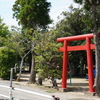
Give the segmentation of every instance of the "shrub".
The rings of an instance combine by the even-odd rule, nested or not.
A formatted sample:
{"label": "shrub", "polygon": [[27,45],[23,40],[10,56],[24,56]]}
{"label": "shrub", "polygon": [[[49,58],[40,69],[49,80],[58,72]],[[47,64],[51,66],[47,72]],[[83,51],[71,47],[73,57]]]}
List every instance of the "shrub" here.
{"label": "shrub", "polygon": [[[10,50],[5,47],[3,48],[1,48],[0,51],[0,78],[5,79],[9,79],[10,77],[10,69],[14,67],[14,66],[17,61],[17,56],[14,50]],[[15,78],[15,73],[14,76]]]}

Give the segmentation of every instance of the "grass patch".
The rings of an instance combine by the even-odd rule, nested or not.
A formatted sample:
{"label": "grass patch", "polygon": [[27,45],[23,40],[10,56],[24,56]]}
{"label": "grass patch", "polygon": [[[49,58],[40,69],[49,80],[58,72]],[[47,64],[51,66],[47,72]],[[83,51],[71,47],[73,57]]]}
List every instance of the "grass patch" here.
{"label": "grass patch", "polygon": [[18,83],[13,83],[16,85],[21,85]]}
{"label": "grass patch", "polygon": [[48,90],[45,92],[51,93],[55,93],[57,91],[52,90]]}

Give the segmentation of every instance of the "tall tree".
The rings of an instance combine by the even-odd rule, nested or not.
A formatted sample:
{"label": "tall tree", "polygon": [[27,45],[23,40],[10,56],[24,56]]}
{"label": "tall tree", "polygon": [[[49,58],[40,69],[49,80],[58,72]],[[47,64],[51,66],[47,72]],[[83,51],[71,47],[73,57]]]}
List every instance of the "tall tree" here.
{"label": "tall tree", "polygon": [[[30,35],[34,38],[34,30],[37,30],[39,28],[41,29],[46,28],[49,23],[51,23],[51,18],[50,20],[49,13],[51,4],[48,2],[46,1],[48,0],[16,0],[12,10],[14,11],[13,17],[15,17],[18,21],[19,24],[23,26],[21,27],[26,30],[26,29],[29,30],[31,29],[33,31],[29,32],[27,31],[29,34]],[[34,71],[35,66],[34,53],[34,41],[32,38],[31,43],[31,51],[32,57],[31,72],[30,76],[29,83],[34,83],[35,81],[35,74],[34,76],[35,70]]]}
{"label": "tall tree", "polygon": [[95,48],[95,52],[96,66],[95,64],[96,68],[96,76],[95,85],[94,83],[95,89],[96,91],[98,96],[100,96],[100,55],[99,46],[98,31],[98,25],[99,19],[97,17],[98,10],[97,10],[100,5],[100,0],[74,0],[76,3],[83,4],[85,8],[86,9],[92,12],[93,23],[94,27],[93,29],[94,39]]}

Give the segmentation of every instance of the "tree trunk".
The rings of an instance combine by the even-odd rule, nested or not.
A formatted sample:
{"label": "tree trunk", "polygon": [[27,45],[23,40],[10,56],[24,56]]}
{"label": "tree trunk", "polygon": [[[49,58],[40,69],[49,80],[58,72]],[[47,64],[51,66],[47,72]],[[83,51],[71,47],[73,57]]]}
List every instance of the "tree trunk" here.
{"label": "tree trunk", "polygon": [[[32,57],[31,62],[31,66],[30,77],[28,83],[28,84],[32,84],[36,82],[36,76],[35,67],[35,63],[34,50],[34,40],[32,39],[31,42],[31,55],[32,53],[31,59]],[[33,29],[32,36],[33,39],[35,36],[34,31]]]}
{"label": "tree trunk", "polygon": [[28,83],[29,84],[31,84],[36,82],[36,76],[35,67],[35,63],[34,52],[32,52],[32,56],[31,69],[30,77]]}
{"label": "tree trunk", "polygon": [[21,74],[22,70],[23,62],[24,62],[24,58],[29,54],[30,50],[23,56],[21,56],[21,57],[20,70],[18,78],[17,76],[17,81],[20,81]]}
{"label": "tree trunk", "polygon": [[36,84],[41,85],[42,85],[42,78],[40,77],[38,77],[38,83]]}
{"label": "tree trunk", "polygon": [[97,19],[96,16],[96,5],[94,5],[92,6],[93,16],[94,28],[93,32],[94,34],[94,38],[95,50],[95,54],[96,64],[95,62],[96,66],[95,64],[96,68],[96,77],[94,87],[98,96],[100,96],[100,57],[99,53],[100,55],[99,50],[99,45],[98,32],[98,28],[96,20]]}
{"label": "tree trunk", "polygon": [[29,59],[28,58],[29,62],[29,74],[31,72],[31,68],[32,58],[32,54],[30,53],[28,57]]}
{"label": "tree trunk", "polygon": [[20,81],[21,74],[22,70],[23,60],[24,62],[24,58],[23,56],[20,64],[20,69],[19,74],[17,78],[17,81]]}

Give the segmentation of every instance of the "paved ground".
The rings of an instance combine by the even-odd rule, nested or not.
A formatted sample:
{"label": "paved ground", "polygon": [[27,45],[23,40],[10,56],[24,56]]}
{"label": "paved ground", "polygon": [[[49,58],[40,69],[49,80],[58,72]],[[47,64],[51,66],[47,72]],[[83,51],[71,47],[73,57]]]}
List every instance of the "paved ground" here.
{"label": "paved ground", "polygon": [[[70,82],[70,80],[67,80],[68,83],[67,88],[68,86],[68,92],[62,92],[59,90],[61,89],[57,90],[50,87],[52,87],[52,83],[51,85],[50,80],[48,81],[49,80],[44,80],[43,82],[43,86],[39,86],[35,84],[27,84],[28,82],[29,74],[22,74],[21,81],[19,82],[14,81],[13,84],[14,86],[22,89],[26,89],[32,91],[37,92],[48,95],[55,95],[55,96],[60,98],[60,100],[100,100],[100,98],[96,97],[98,96],[93,96],[90,94],[85,92],[88,91],[88,81],[85,81],[87,80],[80,78],[76,78],[78,79],[74,78],[72,80],[72,85],[69,84]],[[42,99],[37,98],[39,99],[25,99],[25,94],[23,93],[21,93],[22,95],[20,99],[27,100],[51,100],[49,99],[43,99],[41,98]],[[61,80],[57,80],[57,82],[60,89],[61,85]],[[1,79],[0,84],[2,83],[3,85],[3,82]],[[6,80],[4,83],[6,83],[6,85],[8,84]],[[30,97],[31,97],[31,95],[27,95]],[[2,92],[1,89],[0,92]],[[18,95],[17,97],[19,98]]]}

